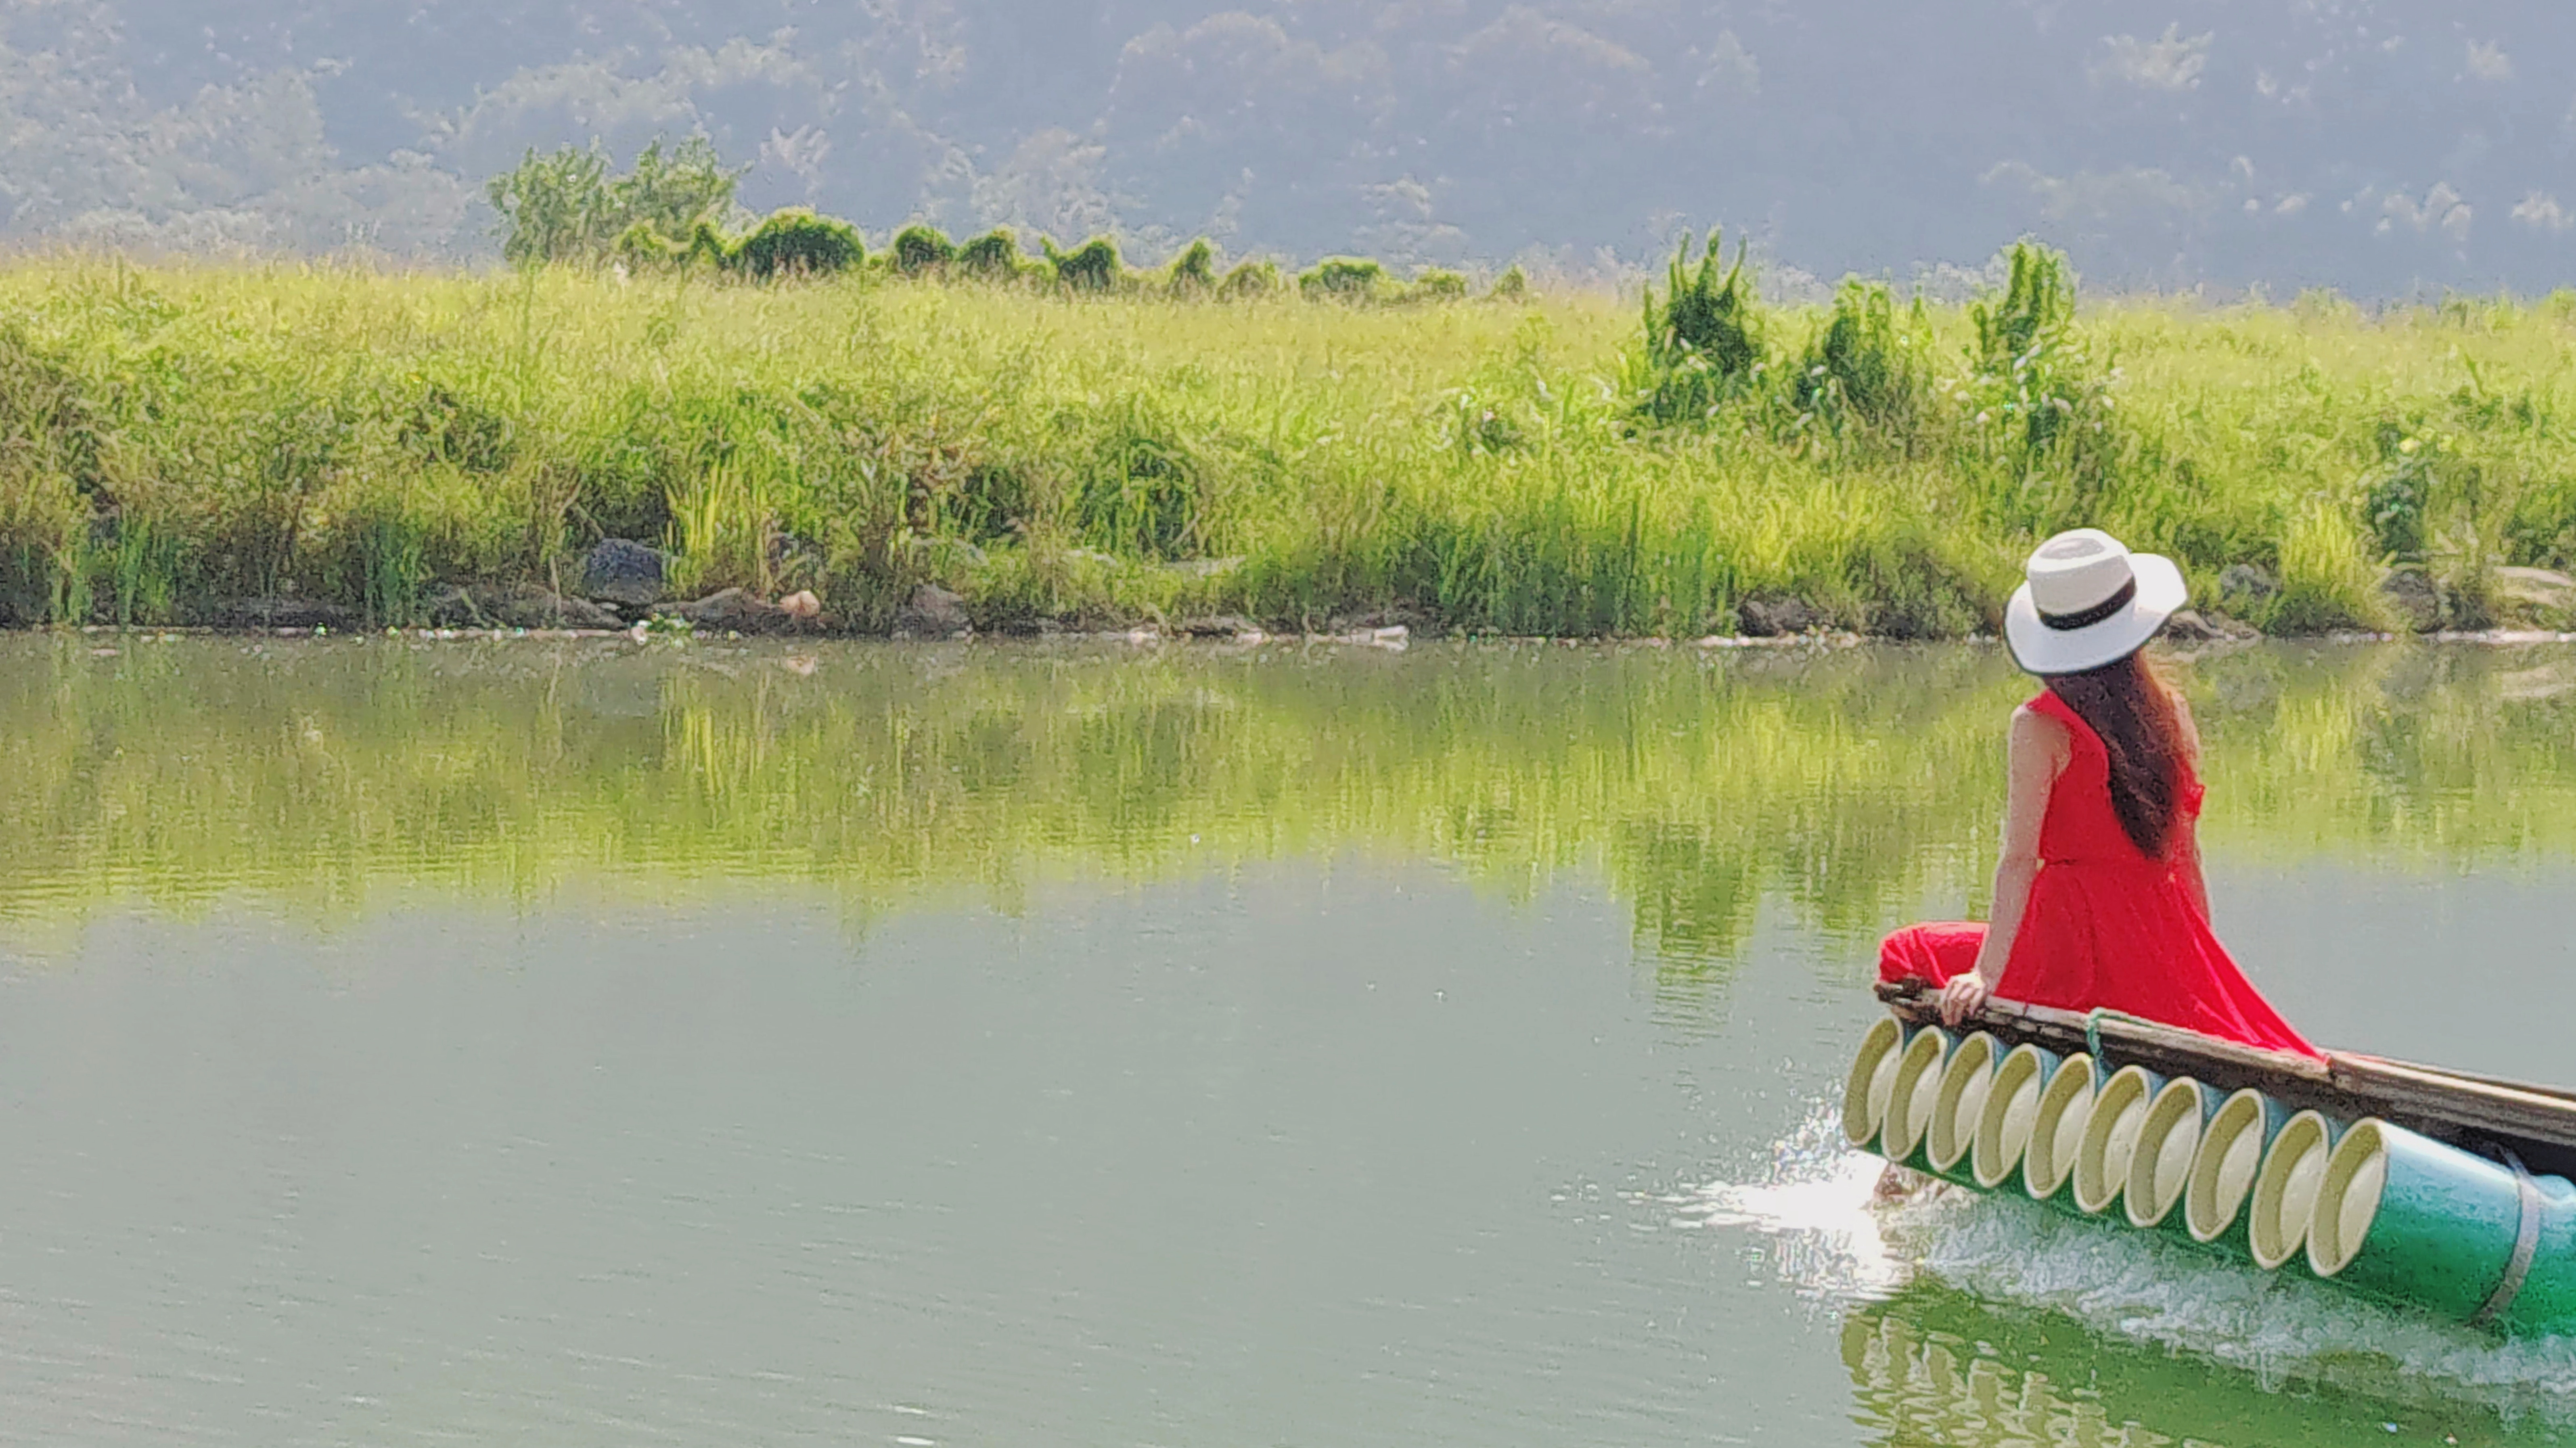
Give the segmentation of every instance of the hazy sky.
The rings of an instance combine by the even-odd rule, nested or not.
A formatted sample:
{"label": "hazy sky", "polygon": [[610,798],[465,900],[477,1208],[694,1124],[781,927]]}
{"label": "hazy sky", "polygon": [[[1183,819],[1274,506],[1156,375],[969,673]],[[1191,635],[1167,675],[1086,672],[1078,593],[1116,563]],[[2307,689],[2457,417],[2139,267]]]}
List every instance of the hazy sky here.
{"label": "hazy sky", "polygon": [[919,217],[960,232],[1006,222],[1068,238],[1115,229],[1140,258],[1204,232],[1235,253],[1369,252],[1400,262],[1643,262],[1686,226],[1747,230],[1775,262],[1824,276],[1979,263],[2023,232],[2064,245],[2095,285],[2339,286],[2361,294],[2559,285],[2576,250],[2576,35],[2557,3],[2457,5],[2421,0],[2107,0],[1551,0],[1301,0],[1229,11],[1173,0],[944,4],[936,0],[615,0],[571,6],[460,0],[398,6],[322,0],[0,0],[0,216],[11,235],[116,237],[150,245],[322,249],[358,241],[401,253],[490,256],[481,181],[529,148],[599,138],[618,150],[702,130],[751,171],[742,195],[758,208],[801,202],[851,217],[876,239]]}

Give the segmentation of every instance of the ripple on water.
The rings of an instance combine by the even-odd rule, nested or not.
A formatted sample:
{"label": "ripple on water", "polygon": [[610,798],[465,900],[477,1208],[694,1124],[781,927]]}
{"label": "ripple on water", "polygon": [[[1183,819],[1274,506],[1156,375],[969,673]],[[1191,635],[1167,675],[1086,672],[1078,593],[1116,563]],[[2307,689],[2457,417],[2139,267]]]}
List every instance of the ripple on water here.
{"label": "ripple on water", "polygon": [[1952,1290],[1991,1310],[2058,1319],[2108,1348],[2194,1361],[2265,1393],[2326,1389],[2391,1405],[2442,1404],[2490,1411],[2500,1423],[2559,1430],[2576,1426],[2576,1338],[2505,1339],[2372,1303],[2331,1286],[2219,1257],[2163,1237],[2067,1216],[2021,1199],[1941,1187],[1892,1205],[1872,1200],[1881,1162],[1841,1144],[1831,1107],[1820,1103],[1798,1129],[1776,1144],[1768,1171],[1751,1183],[1712,1182],[1665,1199],[1676,1225],[1747,1228],[1773,1239],[1773,1258],[1781,1277],[1803,1293],[1865,1318],[1890,1298]]}

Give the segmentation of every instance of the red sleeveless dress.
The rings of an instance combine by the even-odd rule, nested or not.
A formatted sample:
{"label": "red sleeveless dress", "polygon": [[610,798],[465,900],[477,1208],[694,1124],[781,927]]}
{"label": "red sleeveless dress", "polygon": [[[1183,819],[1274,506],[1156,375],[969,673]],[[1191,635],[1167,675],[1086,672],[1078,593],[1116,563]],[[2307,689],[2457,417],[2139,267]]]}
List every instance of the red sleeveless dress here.
{"label": "red sleeveless dress", "polygon": [[[2249,1045],[2315,1056],[2319,1054],[2266,1002],[2215,938],[2173,863],[2144,856],[2123,830],[2111,803],[2105,747],[2091,728],[2052,692],[2044,691],[2028,706],[2064,724],[2072,738],[2071,758],[2052,786],[2041,829],[2040,859],[2021,926],[1996,993],[1999,998],[2078,1011],[2106,1008]],[[1907,927],[1889,936],[1882,945],[1881,979],[1921,978],[1937,985],[1972,968],[1987,927],[1974,923],[1934,923]],[[2178,804],[2178,828],[2198,818],[2205,790],[2186,762]]]}

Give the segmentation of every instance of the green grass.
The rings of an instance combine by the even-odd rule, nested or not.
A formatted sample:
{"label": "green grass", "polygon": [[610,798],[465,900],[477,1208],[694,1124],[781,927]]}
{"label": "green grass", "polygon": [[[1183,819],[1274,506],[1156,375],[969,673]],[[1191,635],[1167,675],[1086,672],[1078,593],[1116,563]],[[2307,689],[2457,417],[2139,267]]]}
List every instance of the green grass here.
{"label": "green grass", "polygon": [[2426,569],[2472,615],[2494,565],[2576,562],[2576,302],[2460,301],[2370,315],[2323,297],[2277,307],[2110,301],[2062,317],[2043,268],[1985,309],[1911,308],[1862,286],[1825,308],[1770,308],[1729,293],[1724,366],[1683,388],[1672,377],[1712,344],[1651,342],[1632,301],[1577,293],[1475,301],[1441,278],[1410,305],[1351,305],[1334,289],[1231,281],[1205,255],[1181,259],[1190,286],[1081,292],[1014,273],[977,283],[965,258],[897,276],[890,251],[854,276],[756,286],[705,276],[551,269],[496,276],[28,259],[0,268],[0,621],[188,621],[225,599],[294,592],[400,623],[440,584],[551,579],[603,535],[672,544],[694,586],[814,587],[835,627],[878,630],[919,583],[954,587],[985,624],[1114,622],[1228,611],[1291,627],[1392,611],[1464,632],[1689,636],[1733,629],[1743,599],[1795,594],[1844,627],[1909,638],[1989,632],[2031,542],[2058,527],[2095,523],[2179,559],[2206,603],[2229,564],[2264,568],[2281,584],[2254,621],[2290,631],[2386,625],[2374,579],[2392,557]]}

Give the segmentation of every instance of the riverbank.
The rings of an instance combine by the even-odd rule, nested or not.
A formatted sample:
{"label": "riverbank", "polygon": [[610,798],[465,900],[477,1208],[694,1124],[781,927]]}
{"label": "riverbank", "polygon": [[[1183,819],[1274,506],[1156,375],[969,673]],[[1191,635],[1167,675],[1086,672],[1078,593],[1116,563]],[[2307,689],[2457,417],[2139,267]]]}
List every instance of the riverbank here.
{"label": "riverbank", "polygon": [[[2179,558],[2217,632],[2576,627],[2576,432],[2576,305],[2461,302],[2369,315],[2333,300],[2224,309],[2177,302],[2091,306],[1996,373],[1993,317],[1945,307],[1903,313],[1877,334],[1910,382],[1863,396],[1828,308],[1761,310],[1723,386],[1650,347],[1631,304],[1589,294],[1390,308],[1288,298],[1193,302],[870,277],[768,288],[568,270],[485,276],[174,266],[60,258],[0,269],[0,621],[314,627],[624,625],[694,603],[696,628],[871,633],[1102,631],[1701,636],[1835,632],[1924,639],[1990,633],[2032,539],[2086,521]],[[593,577],[598,545],[615,539],[658,579]],[[1817,356],[1832,386],[1764,383]]]}

